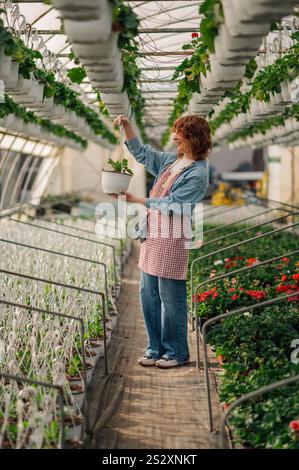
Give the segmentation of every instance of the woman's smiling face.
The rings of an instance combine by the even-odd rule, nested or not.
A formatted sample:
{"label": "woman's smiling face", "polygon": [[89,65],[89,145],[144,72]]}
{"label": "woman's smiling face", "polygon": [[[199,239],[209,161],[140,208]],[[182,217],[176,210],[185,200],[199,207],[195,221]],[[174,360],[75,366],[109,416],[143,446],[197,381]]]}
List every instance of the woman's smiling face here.
{"label": "woman's smiling face", "polygon": [[185,150],[185,145],[184,140],[181,135],[176,132],[174,132],[173,140],[174,142],[177,146],[177,151],[179,156],[181,156],[184,154]]}

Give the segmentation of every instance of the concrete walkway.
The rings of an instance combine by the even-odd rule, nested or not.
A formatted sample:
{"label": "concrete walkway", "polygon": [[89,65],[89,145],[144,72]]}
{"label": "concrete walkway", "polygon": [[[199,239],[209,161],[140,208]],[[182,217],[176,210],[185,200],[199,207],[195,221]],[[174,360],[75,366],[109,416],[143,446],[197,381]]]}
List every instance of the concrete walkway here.
{"label": "concrete walkway", "polygon": [[137,360],[143,353],[147,342],[147,338],[139,302],[139,271],[137,264],[139,246],[135,245],[131,256],[126,266],[122,283],[122,291],[119,301],[119,316],[109,349],[109,377],[104,377],[102,361],[98,362],[93,379],[88,391],[89,414],[91,433],[90,438],[86,440],[84,447],[102,449],[160,449],[215,448],[217,444],[216,436],[208,432],[206,405],[202,370],[199,375],[195,365],[196,352],[195,341],[195,333],[189,333],[189,344],[191,355],[191,365],[165,370],[154,368],[143,368],[137,364]]}

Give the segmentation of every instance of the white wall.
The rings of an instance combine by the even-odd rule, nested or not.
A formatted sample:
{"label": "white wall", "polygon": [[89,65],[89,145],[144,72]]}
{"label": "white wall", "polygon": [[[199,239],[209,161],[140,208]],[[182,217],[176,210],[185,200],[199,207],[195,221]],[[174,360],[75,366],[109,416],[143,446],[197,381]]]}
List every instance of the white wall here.
{"label": "white wall", "polygon": [[268,198],[281,202],[293,204],[299,204],[299,147],[285,148],[278,146],[269,146],[268,153]]}

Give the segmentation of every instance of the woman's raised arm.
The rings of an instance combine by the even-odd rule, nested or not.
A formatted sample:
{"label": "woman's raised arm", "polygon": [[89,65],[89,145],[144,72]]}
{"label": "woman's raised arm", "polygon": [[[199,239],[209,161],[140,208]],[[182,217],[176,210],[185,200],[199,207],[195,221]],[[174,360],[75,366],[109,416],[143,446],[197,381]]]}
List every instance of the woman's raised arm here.
{"label": "woman's raised arm", "polygon": [[175,154],[173,153],[157,151],[154,148],[147,144],[142,144],[137,137],[134,129],[128,118],[126,116],[120,115],[115,119],[114,124],[123,127],[127,139],[125,143],[129,151],[134,157],[138,162],[144,164],[146,169],[153,175],[156,176],[159,172],[161,168],[165,161],[174,158],[175,160]]}

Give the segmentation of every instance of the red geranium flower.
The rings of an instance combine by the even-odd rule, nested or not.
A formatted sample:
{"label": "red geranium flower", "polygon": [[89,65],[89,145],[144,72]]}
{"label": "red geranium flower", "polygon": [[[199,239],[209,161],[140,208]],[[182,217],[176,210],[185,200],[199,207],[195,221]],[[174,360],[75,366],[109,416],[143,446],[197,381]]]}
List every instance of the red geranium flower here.
{"label": "red geranium flower", "polygon": [[290,259],[286,257],[284,257],[283,259],[282,257],[282,262],[287,263],[291,262],[290,261]]}
{"label": "red geranium flower", "polygon": [[297,273],[293,275],[292,278],[294,280],[299,280],[299,273]]}
{"label": "red geranium flower", "polygon": [[252,290],[248,290],[245,292],[253,298],[257,300],[261,300],[265,298],[266,298],[266,293],[263,291]]}
{"label": "red geranium flower", "polygon": [[193,32],[191,36],[192,36],[192,39],[195,39],[199,37],[199,34],[197,32]]}
{"label": "red geranium flower", "polygon": [[299,420],[293,420],[295,421],[291,421],[289,424],[290,429],[291,429],[296,432],[299,432]]}
{"label": "red geranium flower", "polygon": [[233,301],[239,298],[240,297],[236,294],[235,294],[231,297],[231,301],[232,299]]}
{"label": "red geranium flower", "polygon": [[287,275],[283,275],[281,278],[282,281],[286,281],[288,279]]}
{"label": "red geranium flower", "polygon": [[229,292],[235,292],[236,290],[236,289],[232,287],[233,288],[229,288],[228,291]]}

